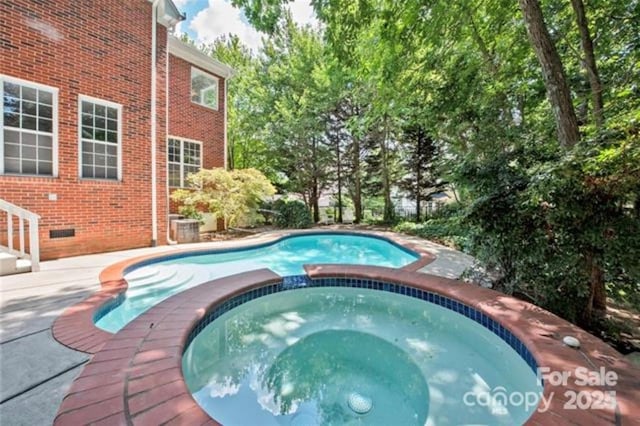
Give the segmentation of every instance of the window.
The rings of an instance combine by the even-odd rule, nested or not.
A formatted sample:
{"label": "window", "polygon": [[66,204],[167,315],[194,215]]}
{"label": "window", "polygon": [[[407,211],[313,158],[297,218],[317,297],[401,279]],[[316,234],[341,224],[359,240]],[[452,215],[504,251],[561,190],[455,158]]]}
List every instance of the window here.
{"label": "window", "polygon": [[47,176],[57,176],[57,89],[42,85],[0,75],[0,91],[2,98],[0,113],[0,173]]}
{"label": "window", "polygon": [[191,71],[191,98],[192,102],[217,110],[218,108],[218,78],[202,71],[192,66]]}
{"label": "window", "polygon": [[189,174],[194,173],[199,171],[201,167],[201,142],[191,141],[175,138],[169,138],[168,143],[168,172],[169,186],[174,187],[182,187],[186,186],[186,178]]}
{"label": "window", "polygon": [[79,101],[80,163],[80,178],[121,180],[121,105],[80,95]]}

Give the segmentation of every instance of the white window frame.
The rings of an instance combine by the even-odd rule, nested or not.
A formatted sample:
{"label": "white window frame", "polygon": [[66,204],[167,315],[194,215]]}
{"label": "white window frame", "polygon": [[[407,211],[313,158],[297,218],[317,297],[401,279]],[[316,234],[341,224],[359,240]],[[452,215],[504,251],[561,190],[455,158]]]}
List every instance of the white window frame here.
{"label": "white window frame", "polygon": [[[195,104],[215,111],[219,111],[220,82],[220,79],[216,76],[212,74],[194,66],[191,66],[190,77],[190,98],[191,102]],[[201,102],[194,102],[191,93],[193,89],[193,82],[194,72],[198,74],[204,75],[216,81],[216,102],[215,107],[206,104]]]}
{"label": "white window frame", "polygon": [[[122,136],[122,126],[123,128],[122,112],[123,108],[121,104],[85,95],[79,94],[78,99],[77,108],[78,150],[78,177],[82,180],[94,180],[114,182],[118,182],[122,181],[122,166],[123,162],[122,155],[122,147],[123,143]],[[82,170],[83,165],[82,158],[82,102],[84,101],[117,109],[117,115],[118,127],[117,136],[118,140],[117,147],[117,179],[104,178],[83,177]]]}
{"label": "white window frame", "polygon": [[[170,188],[186,188],[185,184],[185,180],[184,167],[185,166],[184,159],[184,143],[186,142],[198,144],[200,147],[200,156],[199,169],[202,170],[203,166],[203,159],[204,155],[203,148],[203,142],[201,141],[186,138],[175,136],[167,136],[167,186]],[[180,141],[180,163],[179,161],[180,171],[180,186],[171,186],[169,178],[169,164],[179,164],[177,163],[169,160],[169,140],[171,139]]]}
{"label": "white window frame", "polygon": [[[59,89],[54,87],[2,74],[0,74],[0,175],[20,177],[54,178],[58,178],[58,95]],[[52,175],[36,174],[10,173],[5,173],[4,166],[5,159],[4,154],[4,82],[17,84],[39,90],[48,91],[52,93]],[[21,129],[18,131],[37,134],[41,132],[29,130]]]}

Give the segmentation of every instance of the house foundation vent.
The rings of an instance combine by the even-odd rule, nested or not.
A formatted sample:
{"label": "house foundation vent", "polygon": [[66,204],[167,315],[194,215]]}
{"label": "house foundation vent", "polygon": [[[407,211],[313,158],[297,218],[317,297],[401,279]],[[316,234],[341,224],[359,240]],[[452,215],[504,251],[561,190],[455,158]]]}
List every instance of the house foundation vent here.
{"label": "house foundation vent", "polygon": [[73,237],[75,236],[75,229],[61,229],[57,230],[50,230],[49,233],[50,239],[62,238]]}

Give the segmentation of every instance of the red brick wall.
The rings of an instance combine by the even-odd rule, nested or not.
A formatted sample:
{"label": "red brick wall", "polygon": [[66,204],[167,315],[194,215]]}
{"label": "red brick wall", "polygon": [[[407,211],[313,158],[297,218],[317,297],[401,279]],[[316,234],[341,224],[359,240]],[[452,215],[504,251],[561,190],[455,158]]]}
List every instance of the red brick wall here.
{"label": "red brick wall", "polygon": [[[58,153],[59,173],[57,178],[0,176],[0,197],[42,216],[40,232],[41,257],[45,259],[150,245],[152,237],[151,214],[150,132],[151,50],[151,4],[145,0],[110,0],[37,2],[30,0],[0,0],[0,73],[58,88]],[[122,104],[122,182],[83,180],[78,178],[78,94],[94,97]],[[166,174],[165,99],[166,29],[158,24],[158,129],[157,134],[158,244],[166,244]],[[49,230],[75,228],[75,238],[49,239]],[[6,221],[0,225],[0,233],[6,237]],[[49,201],[48,194],[57,194],[57,201]]]}
{"label": "red brick wall", "polygon": [[[169,55],[169,72],[170,76],[169,91],[169,135],[198,141],[202,142],[203,154],[203,168],[224,167],[225,154],[224,147],[224,110],[225,106],[224,92],[225,78],[216,75],[219,79],[219,107],[217,111],[191,102],[191,70],[192,64],[180,58]],[[176,214],[178,207],[175,202],[170,201],[170,211]],[[210,71],[203,70],[211,75]]]}

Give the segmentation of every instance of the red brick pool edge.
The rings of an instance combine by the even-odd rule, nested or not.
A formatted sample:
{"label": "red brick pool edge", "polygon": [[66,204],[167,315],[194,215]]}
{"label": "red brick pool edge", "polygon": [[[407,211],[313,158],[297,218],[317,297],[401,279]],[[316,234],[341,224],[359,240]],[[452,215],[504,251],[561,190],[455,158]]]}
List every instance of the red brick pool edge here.
{"label": "red brick pool edge", "polygon": [[[116,263],[104,269],[99,276],[101,286],[100,290],[81,302],[66,309],[55,321],[52,328],[53,337],[60,343],[72,349],[91,354],[96,353],[113,334],[100,329],[95,326],[93,319],[97,310],[107,302],[115,299],[121,293],[125,292],[128,286],[124,276],[127,269],[139,263],[162,259],[170,255],[174,255],[179,253],[198,254],[215,252],[215,248],[193,249],[176,252],[156,254],[136,257]],[[435,256],[418,245],[400,235],[371,231],[364,232],[352,231],[327,231],[310,230],[280,233],[267,240],[257,242],[243,242],[232,249],[249,249],[257,245],[272,244],[290,236],[323,233],[348,234],[377,237],[388,240],[418,254],[419,259],[401,268],[410,271],[417,271],[435,260]]]}
{"label": "red brick pool edge", "polygon": [[[55,421],[56,425],[98,424],[102,425],[217,424],[197,404],[188,391],[181,372],[181,358],[189,333],[204,316],[228,299],[256,288],[280,282],[282,278],[269,270],[259,270],[214,280],[173,296],[150,309],[104,343],[74,382],[62,403]],[[545,380],[544,396],[552,400],[545,412],[536,411],[528,421],[528,425],[564,425],[637,424],[640,417],[640,372],[602,341],[554,315],[535,306],[490,290],[452,280],[406,270],[361,266],[329,265],[310,265],[305,268],[310,279],[348,277],[369,279],[409,286],[442,295],[479,310],[511,331],[532,353],[540,366],[559,372],[574,372],[579,366],[595,372],[602,368],[619,376],[615,386],[605,387],[572,383],[555,386]],[[572,410],[567,395],[581,391],[593,392],[616,391],[617,408]],[[561,344],[564,335],[576,336],[582,343],[578,351]]]}

